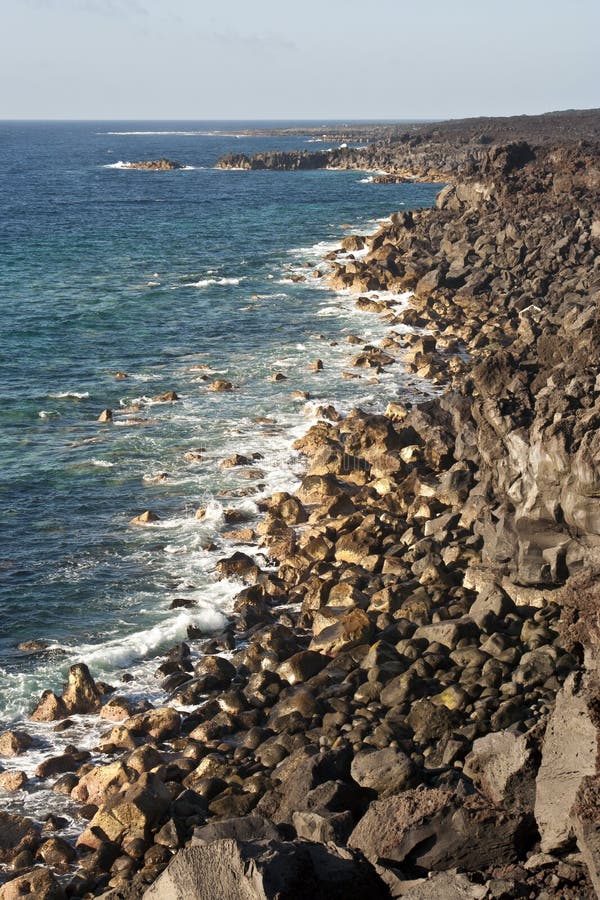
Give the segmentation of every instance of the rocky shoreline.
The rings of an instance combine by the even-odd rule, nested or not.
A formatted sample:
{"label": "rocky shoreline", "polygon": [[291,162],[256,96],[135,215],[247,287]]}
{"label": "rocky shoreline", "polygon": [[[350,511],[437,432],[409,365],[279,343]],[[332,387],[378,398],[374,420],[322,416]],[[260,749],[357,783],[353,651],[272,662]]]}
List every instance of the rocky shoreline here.
{"label": "rocky shoreline", "polygon": [[[375,235],[351,237],[317,274],[335,289],[350,289],[362,308],[387,317],[390,333],[377,347],[355,340],[353,368],[375,374],[399,356],[410,370],[447,387],[440,397],[411,407],[392,399],[384,416],[330,409],[296,444],[308,465],[297,493],[273,495],[257,528],[267,563],[238,551],[218,564],[219,575],[244,582],[228,629],[203,644],[203,657],[194,666],[187,644],[174,647],[159,669],[174,705],[156,709],[115,696],[82,665],[72,667],[62,696],[46,691],[32,717],[66,728],[71,715],[99,714],[108,721],[99,764],[74,747],[44,763],[38,775],[78,803],[86,825],[75,847],[54,832],[61,824],[49,821],[42,830],[27,818],[0,811],[0,858],[8,878],[0,897],[106,896],[114,900],[142,897],[392,897],[425,898],[594,897],[600,888],[597,627],[600,522],[598,331],[600,155],[597,144],[563,140],[561,117],[557,142],[492,144],[444,138],[413,146],[371,147],[358,162],[387,158],[386,171],[447,180],[434,209],[397,213]],[[22,731],[0,735],[0,755],[14,759],[27,752],[29,737]],[[371,292],[414,292],[407,309],[397,313]],[[19,789],[18,769],[0,773],[4,789]]]}

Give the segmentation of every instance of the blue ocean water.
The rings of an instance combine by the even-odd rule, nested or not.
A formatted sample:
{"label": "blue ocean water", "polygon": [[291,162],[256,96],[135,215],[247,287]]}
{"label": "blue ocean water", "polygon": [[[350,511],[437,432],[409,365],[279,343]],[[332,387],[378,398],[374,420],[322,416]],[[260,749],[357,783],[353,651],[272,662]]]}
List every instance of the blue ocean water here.
{"label": "blue ocean water", "polygon": [[[353,298],[334,293],[310,273],[347,232],[375,230],[379,219],[398,209],[430,206],[440,186],[423,184],[375,185],[361,172],[243,172],[214,170],[214,162],[224,153],[307,147],[306,138],[234,136],[254,123],[16,123],[0,122],[0,529],[0,716],[5,723],[25,717],[43,688],[58,688],[68,665],[83,658],[96,676],[116,683],[125,671],[134,673],[139,690],[153,691],[157,654],[186,636],[190,625],[207,632],[222,625],[237,585],[214,579],[215,560],[239,547],[228,538],[224,510],[232,507],[252,521],[258,497],[291,486],[302,465],[290,446],[321,404],[382,409],[390,398],[424,389],[395,365],[374,383],[370,377],[344,379],[354,348],[343,340],[350,332],[375,341],[387,332],[379,317],[357,311]],[[160,156],[176,159],[190,168],[171,172],[131,171],[118,163]],[[234,452],[262,454],[251,468],[222,469],[220,463]],[[128,522],[149,507],[161,517],[155,525],[137,529]],[[216,377],[234,382],[235,391],[212,393],[207,387]],[[50,646],[42,652],[16,649],[21,641],[44,639]],[[106,406],[116,411],[113,425],[95,421]],[[178,596],[195,602],[191,609],[169,608]],[[152,402],[167,390],[181,397],[174,403]],[[323,358],[323,373],[311,373],[311,361]],[[293,398],[293,391],[310,391],[312,401]],[[194,516],[199,507],[208,509],[204,520]],[[274,372],[284,372],[286,380],[272,381]]]}

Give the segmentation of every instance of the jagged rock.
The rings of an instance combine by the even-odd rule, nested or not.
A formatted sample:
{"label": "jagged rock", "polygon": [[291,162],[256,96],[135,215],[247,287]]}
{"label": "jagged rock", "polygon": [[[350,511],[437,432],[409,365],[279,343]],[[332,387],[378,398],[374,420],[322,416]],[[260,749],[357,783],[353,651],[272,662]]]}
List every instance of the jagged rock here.
{"label": "jagged rock", "polygon": [[306,897],[323,898],[343,897],[349,900],[363,900],[364,896],[388,896],[386,888],[371,868],[357,860],[351,852],[332,846],[326,847],[305,842],[240,842],[233,840],[218,840],[207,844],[188,847],[178,853],[161,876],[144,894],[145,900],[158,900],[162,898],[173,900],[187,900],[191,897],[201,900],[212,900],[216,897],[234,897],[246,900],[274,900],[280,896],[292,900]]}
{"label": "jagged rock", "polygon": [[39,836],[36,828],[31,819],[25,817],[0,810],[0,864],[8,863],[16,855],[26,849],[35,849],[39,842]]}
{"label": "jagged rock", "polygon": [[249,841],[270,841],[279,839],[279,833],[269,820],[256,814],[252,814],[247,816],[210,822],[195,829],[189,846],[208,843],[217,840],[229,839],[240,842]]}
{"label": "jagged rock", "polygon": [[118,793],[121,788],[132,780],[134,773],[121,761],[116,761],[106,765],[94,766],[79,779],[78,783],[71,792],[72,798],[79,802],[100,805],[113,794]]}
{"label": "jagged rock", "polygon": [[359,609],[354,609],[349,611],[342,611],[336,622],[322,629],[312,640],[309,649],[327,655],[334,656],[340,652],[367,642],[372,634],[373,627],[369,618],[365,612]]}
{"label": "jagged rock", "polygon": [[409,756],[390,747],[379,750],[360,752],[354,757],[351,767],[351,776],[360,786],[374,791],[379,795],[395,794],[414,786],[416,779],[416,768]]}
{"label": "jagged rock", "polygon": [[160,520],[159,515],[155,512],[151,510],[147,510],[135,517],[130,520],[130,524],[135,525],[140,525],[140,526],[154,523]]}
{"label": "jagged rock", "polygon": [[93,850],[97,849],[102,841],[121,842],[128,835],[135,837],[146,834],[151,829],[157,826],[168,809],[171,801],[170,793],[162,782],[155,776],[148,774],[132,785],[125,784],[121,792],[113,794],[98,810],[91,820],[88,827],[77,839],[77,846],[87,847]]}
{"label": "jagged rock", "polygon": [[437,789],[417,789],[371,803],[367,811],[350,836],[348,845],[362,851],[370,860],[386,859],[399,864],[404,863],[428,870],[441,871],[459,866],[472,871],[490,866],[500,866],[514,861],[519,852],[524,853],[527,846],[526,834],[522,832],[522,814],[493,807],[477,795],[458,800],[451,792]]}
{"label": "jagged rock", "polygon": [[76,857],[76,852],[72,846],[65,840],[59,837],[55,836],[46,840],[41,844],[36,853],[36,857],[41,860],[47,865],[64,870]]}
{"label": "jagged rock", "polygon": [[68,714],[66,706],[61,697],[57,696],[52,690],[45,690],[42,695],[38,703],[30,716],[30,720],[43,722],[56,720],[66,718]]}
{"label": "jagged rock", "polygon": [[228,578],[235,577],[251,583],[256,580],[260,572],[259,568],[252,558],[246,554],[237,551],[230,557],[219,560],[215,566],[217,573],[220,578]]}
{"label": "jagged rock", "polygon": [[9,770],[0,773],[0,790],[1,790],[11,793],[21,790],[27,782],[27,776],[25,772],[20,770]]}
{"label": "jagged rock", "polygon": [[25,874],[19,875],[0,887],[0,900],[18,900],[23,897],[33,897],[37,900],[63,900],[66,896],[64,889],[50,870],[43,867],[36,867]]}
{"label": "jagged rock", "polygon": [[537,750],[532,747],[528,736],[506,731],[489,734],[476,740],[471,753],[465,759],[463,771],[491,802],[508,808],[517,807],[521,809],[533,811],[536,789],[535,780],[539,763]]}
{"label": "jagged rock", "polygon": [[87,666],[83,664],[75,664],[69,668],[67,683],[61,699],[65,705],[68,715],[93,713],[100,710],[102,695],[92,677]]}
{"label": "jagged rock", "polygon": [[575,804],[571,811],[571,821],[578,846],[582,854],[591,880],[596,892],[600,892],[600,788],[598,777],[586,777],[579,788]]}
{"label": "jagged rock", "polygon": [[467,875],[453,871],[433,874],[430,878],[415,881],[401,882],[399,886],[400,892],[394,896],[399,896],[406,900],[447,900],[481,900],[488,895],[488,886],[471,882]]}
{"label": "jagged rock", "polygon": [[278,671],[279,676],[291,684],[295,684],[308,680],[321,671],[330,660],[328,656],[311,650],[303,650],[293,655],[286,660],[279,666]]}
{"label": "jagged rock", "polygon": [[9,730],[0,734],[0,756],[11,757],[22,755],[32,745],[32,738],[28,733],[21,730]]}
{"label": "jagged rock", "polygon": [[507,594],[499,587],[492,585],[488,585],[478,592],[477,598],[469,610],[469,615],[480,628],[488,632],[495,629],[505,618],[507,614],[515,611],[515,604]]}
{"label": "jagged rock", "polygon": [[585,696],[578,690],[576,677],[571,674],[557,696],[555,708],[547,727],[542,747],[542,758],[536,782],[535,817],[540,834],[542,851],[551,852],[566,846],[573,835],[573,823],[570,813],[585,777],[596,775],[596,762],[598,750],[598,737],[596,725],[592,721]]}

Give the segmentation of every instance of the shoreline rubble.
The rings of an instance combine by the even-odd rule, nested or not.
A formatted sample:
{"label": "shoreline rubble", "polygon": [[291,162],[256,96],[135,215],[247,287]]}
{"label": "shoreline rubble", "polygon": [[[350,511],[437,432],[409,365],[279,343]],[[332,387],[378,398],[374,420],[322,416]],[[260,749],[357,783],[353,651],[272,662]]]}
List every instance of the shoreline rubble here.
{"label": "shoreline rubble", "polygon": [[[88,824],[73,847],[21,817],[2,812],[0,858],[16,876],[0,888],[3,900],[29,892],[47,898],[66,896],[213,898],[219,888],[253,897],[356,896],[423,898],[594,897],[600,888],[598,778],[598,568],[600,495],[598,371],[600,280],[595,263],[600,246],[598,147],[583,144],[531,145],[521,142],[480,147],[465,168],[466,150],[460,145],[434,209],[394,214],[373,236],[349,239],[327,277],[333,290],[413,292],[409,306],[391,316],[390,347],[418,374],[447,385],[441,395],[410,407],[392,398],[385,414],[327,415],[294,443],[308,464],[297,492],[272,495],[256,528],[269,566],[238,550],[218,564],[219,575],[243,581],[228,628],[203,643],[203,657],[194,665],[186,643],[172,649],[161,667],[180,709],[135,709],[117,697],[101,706],[112,725],[100,748],[113,762],[81,762],[75,748],[54,764],[58,788],[82,804]],[[63,697],[43,695],[53,717],[96,711],[110,689],[74,666]],[[375,371],[385,362],[386,347],[362,347],[354,364]],[[452,149],[443,140],[431,158],[424,148],[420,171]],[[13,754],[27,739],[4,734],[0,740]],[[417,332],[394,333],[394,325],[406,325]]]}

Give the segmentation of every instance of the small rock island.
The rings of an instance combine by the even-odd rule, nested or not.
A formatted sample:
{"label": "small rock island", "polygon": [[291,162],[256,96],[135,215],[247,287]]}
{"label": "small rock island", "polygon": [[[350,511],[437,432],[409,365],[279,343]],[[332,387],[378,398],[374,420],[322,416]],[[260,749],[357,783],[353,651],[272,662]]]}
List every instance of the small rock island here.
{"label": "small rock island", "polygon": [[127,168],[145,170],[157,171],[178,170],[186,168],[185,164],[162,157],[155,160],[144,160],[127,163]]}

